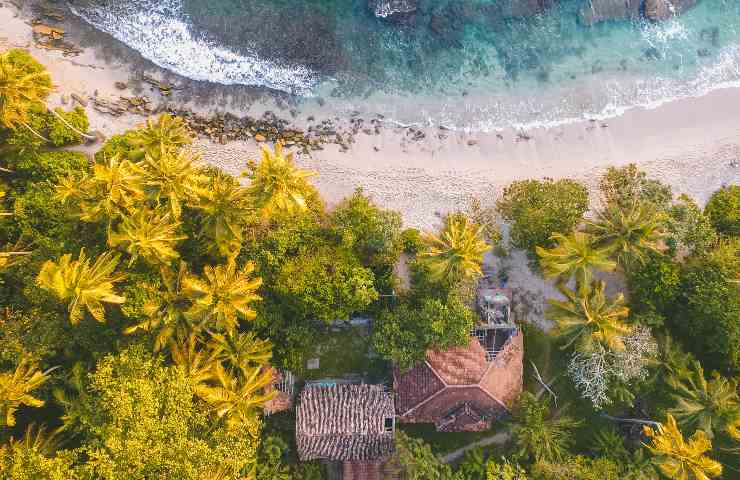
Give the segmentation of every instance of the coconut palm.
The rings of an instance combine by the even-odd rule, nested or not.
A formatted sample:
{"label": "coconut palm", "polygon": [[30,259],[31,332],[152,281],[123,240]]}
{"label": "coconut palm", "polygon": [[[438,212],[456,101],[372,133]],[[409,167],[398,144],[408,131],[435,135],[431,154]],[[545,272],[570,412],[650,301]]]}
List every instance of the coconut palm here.
{"label": "coconut palm", "polygon": [[202,348],[201,343],[196,334],[189,334],[189,335],[170,340],[170,352],[174,363],[181,368],[192,381],[197,393],[209,388],[206,383],[213,378],[213,373],[215,366],[215,360],[213,355]]}
{"label": "coconut palm", "polygon": [[26,427],[23,437],[17,441],[14,437],[9,438],[8,445],[12,451],[20,449],[28,451],[32,451],[48,457],[53,456],[59,446],[58,431],[48,432],[44,426],[38,426],[32,423]]}
{"label": "coconut palm", "polygon": [[14,128],[19,124],[47,143],[49,141],[31,128],[28,124],[30,110],[35,105],[41,106],[53,115],[68,128],[84,138],[95,140],[96,137],[88,135],[80,131],[72,125],[54,109],[49,108],[45,100],[53,88],[49,74],[41,65],[34,61],[22,63],[17,60],[18,50],[10,50],[0,55],[0,123],[8,128]]}
{"label": "coconut palm", "polygon": [[609,258],[610,251],[606,248],[597,248],[591,235],[584,232],[575,231],[567,236],[557,233],[549,237],[558,244],[550,250],[537,246],[536,251],[539,257],[543,273],[546,278],[557,278],[559,283],[565,283],[570,277],[575,276],[577,285],[589,284],[591,280],[591,271],[595,269],[601,271],[613,271],[616,267],[616,263]]}
{"label": "coconut palm", "polygon": [[315,173],[297,168],[294,164],[293,153],[283,155],[282,145],[279,141],[272,152],[267,146],[262,145],[262,161],[256,165],[249,165],[249,171],[244,173],[251,181],[248,191],[254,199],[255,205],[260,209],[264,217],[279,213],[293,214],[307,209],[307,196],[313,189],[306,179],[316,174]]}
{"label": "coconut palm", "polygon": [[111,252],[106,252],[99,256],[91,263],[91,259],[87,257],[83,248],[80,252],[78,260],[72,260],[71,254],[64,254],[58,262],[49,260],[44,263],[36,279],[38,285],[53,294],[60,300],[69,302],[67,307],[70,322],[76,325],[82,318],[86,309],[98,322],[105,322],[104,303],[115,304],[124,304],[125,298],[114,293],[114,284],[126,278],[125,274],[115,272],[120,256]]}
{"label": "coconut palm", "polygon": [[490,249],[483,239],[482,229],[471,221],[464,214],[454,214],[448,216],[445,220],[443,228],[439,235],[425,233],[422,238],[427,250],[418,254],[429,268],[432,278],[436,280],[448,280],[457,281],[482,275],[481,268],[484,253]]}
{"label": "coconut palm", "polygon": [[534,395],[528,392],[523,392],[519,398],[519,402],[514,411],[514,422],[511,430],[519,456],[523,458],[531,458],[535,460],[556,461],[563,458],[574,441],[572,430],[581,423],[567,416],[556,416],[551,414],[549,406],[546,401],[537,399]]}
{"label": "coconut palm", "polygon": [[144,303],[142,310],[147,319],[124,330],[124,334],[132,334],[140,330],[151,332],[156,332],[153,350],[157,353],[176,338],[186,338],[193,334],[198,334],[203,326],[185,313],[192,307],[192,298],[187,295],[183,286],[185,278],[188,276],[187,265],[181,261],[177,272],[167,267],[162,268],[161,275],[163,290],[149,284],[142,286],[147,292],[149,300]]}
{"label": "coconut palm", "polygon": [[700,363],[694,360],[691,364],[692,368],[682,375],[676,375],[669,377],[668,382],[674,389],[673,398],[676,402],[676,406],[670,411],[682,427],[691,430],[702,430],[711,439],[720,432],[732,435],[740,428],[740,398],[738,394],[738,379],[725,379],[715,372],[711,379],[707,381]]}
{"label": "coconut palm", "polygon": [[144,193],[140,173],[136,166],[127,160],[121,160],[120,156],[115,155],[108,158],[105,163],[95,164],[92,173],[78,179],[73,175],[61,179],[56,189],[56,199],[63,203],[73,200],[79,202],[80,214],[80,219],[89,222],[97,222],[104,219],[111,220],[119,216],[131,215],[137,210],[144,198]]}
{"label": "coconut palm", "polygon": [[216,361],[213,371],[214,378],[217,382],[217,386],[204,386],[195,391],[201,398],[211,405],[219,418],[226,418],[227,427],[239,427],[253,425],[265,402],[273,398],[276,392],[265,393],[265,387],[271,384],[273,378],[272,369],[256,367],[245,369],[243,375],[236,377],[229,375],[221,363]]}
{"label": "coconut palm", "polygon": [[704,454],[712,449],[711,441],[703,430],[697,430],[687,442],[678,427],[675,419],[669,414],[665,423],[659,428],[644,427],[644,434],[651,439],[651,443],[646,446],[654,456],[653,461],[663,475],[672,480],[707,480],[722,474],[722,465]]}
{"label": "coconut palm", "polygon": [[146,127],[136,130],[131,141],[133,149],[130,153],[131,158],[138,160],[145,158],[147,155],[154,158],[170,154],[184,146],[192,143],[192,137],[182,118],[173,116],[169,114],[162,114],[156,121],[151,117],[147,119]]}
{"label": "coconut palm", "polygon": [[665,248],[663,241],[666,235],[663,215],[646,205],[636,202],[627,210],[613,204],[598,212],[595,220],[586,220],[586,232],[593,235],[597,246],[601,248],[608,248],[623,267],[627,267],[631,261],[641,261],[648,252],[662,253]]}
{"label": "coconut palm", "polygon": [[272,345],[270,341],[257,338],[252,332],[236,332],[229,334],[213,334],[209,343],[209,347],[216,359],[224,364],[232,366],[232,369],[237,369],[243,372],[251,367],[267,365],[272,357]]}
{"label": "coconut palm", "polygon": [[610,350],[624,351],[624,344],[622,338],[631,331],[631,327],[623,321],[629,315],[629,310],[625,305],[624,297],[621,293],[615,298],[611,300],[606,297],[605,290],[605,283],[600,280],[594,280],[588,285],[582,285],[575,292],[562,285],[559,289],[567,299],[563,301],[553,299],[549,300],[550,305],[546,313],[548,318],[557,323],[554,331],[556,335],[564,338],[566,342],[562,348],[566,348],[575,343],[577,350],[584,352],[592,352],[598,342]]}
{"label": "coconut palm", "polygon": [[0,426],[6,426],[11,427],[15,425],[15,413],[21,405],[32,407],[40,407],[44,405],[44,401],[33,396],[32,392],[50,379],[49,375],[52,369],[43,372],[38,369],[28,360],[23,358],[13,372],[0,372]]}
{"label": "coconut palm", "polygon": [[148,197],[160,204],[163,200],[167,201],[170,210],[175,220],[180,218],[183,202],[191,201],[196,199],[198,190],[206,181],[206,177],[200,173],[194,165],[195,158],[189,152],[182,150],[178,152],[170,151],[160,155],[145,154],[143,161],[138,164],[141,172],[143,184]]}
{"label": "coconut palm", "polygon": [[180,223],[172,221],[170,213],[163,214],[142,208],[132,216],[125,216],[115,231],[109,229],[108,238],[109,247],[121,249],[130,255],[129,265],[132,265],[140,257],[148,263],[155,266],[160,265],[168,266],[180,256],[175,248],[178,242],[188,237],[177,233]]}
{"label": "coconut palm", "polygon": [[252,212],[252,208],[247,190],[239,185],[233,178],[222,175],[216,175],[207,187],[202,190],[197,208],[203,212],[204,216],[200,234],[211,241],[208,246],[224,257],[230,258],[238,254],[241,247],[244,229]]}
{"label": "coconut palm", "polygon": [[87,414],[85,405],[89,394],[86,385],[87,373],[83,364],[78,362],[73,365],[62,386],[56,387],[52,390],[52,394],[56,402],[64,408],[64,413],[60,418],[62,425],[55,431],[59,433],[64,432],[74,431],[82,426],[82,419]]}
{"label": "coconut palm", "polygon": [[255,318],[256,313],[252,308],[251,304],[261,298],[256,292],[262,283],[261,278],[251,276],[255,266],[249,261],[242,269],[238,270],[234,262],[229,262],[225,265],[204,267],[204,278],[189,276],[184,279],[183,284],[185,294],[193,299],[193,304],[187,315],[194,321],[199,321],[210,329],[221,332],[233,332],[238,326],[239,318],[250,320]]}

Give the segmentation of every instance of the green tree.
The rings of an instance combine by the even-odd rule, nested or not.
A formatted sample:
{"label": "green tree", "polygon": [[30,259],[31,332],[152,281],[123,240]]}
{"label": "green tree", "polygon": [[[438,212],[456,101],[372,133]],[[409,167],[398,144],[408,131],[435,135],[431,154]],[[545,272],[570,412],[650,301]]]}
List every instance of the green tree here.
{"label": "green tree", "polygon": [[33,480],[37,479],[50,480],[78,480],[79,476],[73,465],[77,460],[75,452],[63,451],[57,452],[52,434],[47,434],[44,428],[34,429],[29,425],[23,438],[19,440],[12,439],[6,444],[0,445],[0,477],[6,480]]}
{"label": "green tree", "polygon": [[39,370],[28,360],[24,358],[19,363],[13,372],[0,372],[0,426],[5,426],[12,427],[16,424],[15,414],[20,406],[39,407],[45,405],[44,401],[33,396],[32,392],[48,381],[50,370],[43,372]]}
{"label": "green tree", "polygon": [[553,334],[564,339],[566,343],[563,348],[575,344],[577,350],[583,352],[591,352],[597,343],[601,344],[610,350],[616,350],[620,351],[624,349],[622,337],[630,332],[631,327],[624,322],[630,311],[624,304],[624,298],[622,294],[611,300],[606,297],[605,290],[606,284],[600,280],[593,280],[590,285],[583,285],[574,292],[565,287],[559,289],[567,299],[563,301],[552,299],[548,300],[550,305],[546,312],[547,317],[557,323]]}
{"label": "green tree", "polygon": [[120,216],[132,215],[140,206],[144,196],[139,169],[127,160],[121,160],[118,156],[108,158],[104,163],[95,163],[91,174],[84,174],[79,180],[74,172],[59,180],[56,197],[61,203],[77,202],[80,212],[80,219],[87,222],[96,222],[107,219],[109,223]]}
{"label": "green tree", "polygon": [[[620,480],[624,479],[624,472],[620,465],[613,460],[606,458],[591,459],[583,456],[566,457],[562,461],[556,462],[540,461],[533,468],[533,473],[537,479],[546,480]],[[640,477],[641,480],[646,480],[650,477]]]}
{"label": "green tree", "polygon": [[650,205],[655,211],[663,211],[668,208],[672,199],[672,192],[670,187],[656,180],[647,178],[645,172],[639,170],[635,164],[630,164],[624,167],[609,167],[600,180],[600,190],[606,205],[612,205],[623,210],[628,210],[633,204],[637,203]]}
{"label": "green tree", "polygon": [[521,394],[513,413],[513,423],[511,429],[517,454],[519,458],[541,461],[558,461],[563,459],[574,442],[572,430],[581,423],[567,416],[555,416],[551,414],[549,406],[546,401],[539,400],[528,391]]}
{"label": "green tree", "polygon": [[586,232],[592,234],[598,246],[609,249],[622,267],[627,269],[635,262],[643,261],[647,253],[663,253],[666,233],[664,228],[665,220],[665,215],[654,210],[644,204],[637,203],[626,209],[612,205],[598,211],[595,220],[586,221]]}
{"label": "green tree", "polygon": [[86,256],[84,249],[81,249],[78,260],[72,260],[71,254],[63,255],[58,262],[48,260],[42,266],[36,280],[39,287],[50,292],[60,300],[69,302],[67,307],[70,323],[77,324],[83,318],[85,309],[99,322],[105,322],[104,303],[115,304],[124,304],[125,298],[114,293],[114,285],[125,278],[125,274],[115,272],[120,256],[111,252],[106,252],[99,256],[91,263],[91,259]]}
{"label": "green tree", "polygon": [[668,383],[674,389],[673,398],[676,404],[669,412],[674,416],[682,428],[690,430],[702,430],[710,440],[722,433],[730,435],[739,434],[735,440],[740,440],[740,397],[738,393],[738,378],[726,379],[715,372],[708,381],[700,364],[694,360],[691,364],[691,369],[669,377]]}
{"label": "green tree", "polygon": [[486,480],[529,480],[527,474],[524,468],[515,463],[511,463],[508,459],[501,459],[500,463],[489,459],[487,466]]}
{"label": "green tree", "polygon": [[254,465],[257,452],[260,423],[257,417],[252,424],[236,429],[225,429],[206,405],[196,399],[194,383],[179,366],[165,366],[159,357],[153,357],[144,348],[138,346],[128,348],[100,360],[95,371],[90,374],[87,389],[91,394],[81,398],[82,416],[81,421],[83,442],[78,451],[89,459],[83,467],[86,477],[107,480],[141,480],[155,478],[174,478],[186,480],[200,480],[213,471],[224,470],[226,480],[236,480],[247,474]]}
{"label": "green tree", "polygon": [[156,121],[151,117],[147,119],[146,127],[135,130],[130,142],[131,148],[130,157],[135,160],[143,160],[147,155],[154,164],[159,157],[171,156],[183,147],[192,144],[192,136],[182,118],[174,117],[169,114],[161,114]]}
{"label": "green tree", "polygon": [[651,443],[646,446],[654,457],[654,462],[661,473],[667,478],[673,480],[706,480],[722,475],[722,465],[704,454],[712,449],[711,441],[702,430],[696,431],[688,441],[685,440],[674,419],[669,413],[665,424],[656,429],[649,427],[644,428],[645,435],[651,439]]}
{"label": "green tree", "polygon": [[269,217],[277,213],[292,214],[307,210],[307,199],[314,194],[313,187],[305,180],[316,173],[297,168],[294,164],[293,152],[283,155],[282,145],[279,141],[272,152],[266,145],[262,145],[262,158],[259,164],[249,163],[248,170],[244,174],[251,182],[248,190],[255,204],[261,211],[264,217]]}
{"label": "green tree", "polygon": [[550,238],[553,234],[573,231],[581,221],[583,215],[588,209],[588,192],[584,185],[569,179],[556,180],[545,179],[543,180],[529,180],[513,182],[504,191],[502,196],[497,202],[497,209],[503,218],[511,224],[510,236],[512,245],[517,248],[526,249],[530,255],[534,255],[536,246],[547,248],[553,247],[554,243]]}
{"label": "green tree", "polygon": [[670,249],[677,252],[700,253],[711,250],[717,240],[718,235],[709,218],[704,214],[696,203],[689,196],[684,194],[668,209],[667,231],[668,231],[667,243]]}
{"label": "green tree", "polygon": [[451,214],[446,217],[442,229],[439,234],[425,233],[422,237],[426,246],[426,250],[417,254],[429,269],[432,279],[440,281],[445,280],[456,282],[482,275],[481,266],[483,262],[483,256],[490,248],[483,239],[481,228],[473,223],[463,214]]}
{"label": "green tree", "polygon": [[473,312],[457,298],[452,296],[446,302],[431,298],[425,299],[420,306],[405,303],[393,310],[383,312],[376,321],[372,335],[373,345],[378,353],[391,360],[403,370],[409,369],[425,358],[426,351],[431,348],[443,350],[456,345],[465,345],[470,339],[470,331],[473,327],[475,320]]}
{"label": "green tree", "polygon": [[362,266],[356,257],[350,253],[340,249],[322,248],[317,251],[307,252],[303,255],[287,260],[281,269],[275,281],[274,290],[280,300],[287,306],[291,313],[305,319],[310,318],[329,323],[335,320],[346,320],[354,313],[362,311],[379,297],[374,285],[374,275],[370,270]]}
{"label": "green tree", "polygon": [[192,305],[186,314],[211,330],[221,332],[232,332],[238,327],[240,318],[251,320],[255,319],[256,313],[253,309],[253,304],[262,298],[256,293],[262,283],[261,278],[252,276],[254,265],[249,261],[239,270],[234,262],[229,262],[225,265],[204,267],[203,278],[188,275],[183,282],[183,289],[186,296],[192,299]]}
{"label": "green tree", "polygon": [[207,240],[206,247],[210,250],[226,258],[232,258],[238,254],[242,245],[244,229],[250,218],[253,210],[251,204],[248,191],[242,187],[232,177],[219,173],[212,177],[210,182],[201,192],[199,203],[195,206],[202,211],[203,216],[200,234]]}
{"label": "green tree", "polygon": [[717,190],[711,197],[706,205],[704,213],[718,232],[731,236],[740,236],[740,186],[736,185],[730,185]]}
{"label": "green tree", "polygon": [[616,267],[616,263],[609,258],[609,249],[595,247],[592,235],[582,232],[575,231],[567,236],[557,233],[552,235],[551,240],[556,241],[557,245],[551,249],[547,249],[537,246],[536,251],[539,257],[542,271],[546,278],[557,278],[559,283],[564,283],[575,275],[577,285],[587,284],[591,282],[591,271],[595,269],[601,271],[613,271]]}
{"label": "green tree", "polygon": [[113,248],[119,248],[124,251],[130,256],[129,265],[133,264],[137,259],[141,258],[150,265],[157,266],[162,265],[167,266],[180,257],[176,248],[178,242],[188,237],[184,235],[178,235],[179,222],[172,222],[169,212],[163,215],[158,212],[142,208],[133,215],[124,217],[115,231],[111,230],[108,235],[108,245]]}
{"label": "green tree", "polygon": [[401,467],[398,469],[404,473],[404,479],[413,480],[447,480],[451,474],[450,468],[441,462],[439,458],[433,453],[429,445],[421,439],[408,436],[408,435],[401,431],[397,431],[395,436],[396,448],[395,454],[393,459]]}

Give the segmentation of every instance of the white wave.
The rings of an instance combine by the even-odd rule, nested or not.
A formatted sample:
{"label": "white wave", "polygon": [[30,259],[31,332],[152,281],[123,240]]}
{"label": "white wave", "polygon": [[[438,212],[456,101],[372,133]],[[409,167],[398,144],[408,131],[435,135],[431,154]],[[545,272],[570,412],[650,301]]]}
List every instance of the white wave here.
{"label": "white wave", "polygon": [[127,8],[114,0],[110,0],[105,4],[97,7],[81,8],[69,7],[75,14],[96,28],[105,32],[137,51],[144,57],[161,67],[191,79],[229,85],[237,84],[266,87],[298,95],[310,96],[311,90],[318,82],[318,74],[303,66],[286,66],[260,57],[255,53],[241,54],[219,45],[207,38],[195,36],[187,18],[182,12],[182,0],[143,0],[133,9],[130,2],[126,2]]}

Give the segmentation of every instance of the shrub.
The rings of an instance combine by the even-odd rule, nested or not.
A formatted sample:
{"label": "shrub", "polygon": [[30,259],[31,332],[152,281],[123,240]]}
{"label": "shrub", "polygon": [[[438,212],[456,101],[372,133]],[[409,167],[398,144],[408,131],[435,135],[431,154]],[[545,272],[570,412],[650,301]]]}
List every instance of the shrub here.
{"label": "shrub", "polygon": [[[82,137],[67,126],[57,118],[51,114],[47,114],[49,118],[46,131],[47,137],[53,145],[58,147],[71,144],[82,143]],[[65,111],[60,108],[54,110],[79,131],[84,132],[88,131],[89,127],[89,122],[85,110],[81,107],[77,106],[71,111]]]}
{"label": "shrub", "polygon": [[417,229],[413,228],[406,228],[401,233],[401,237],[402,251],[410,255],[414,255],[423,250],[425,246],[421,236],[421,232]]}
{"label": "shrub", "polygon": [[723,234],[734,236],[740,236],[740,186],[736,185],[732,185],[723,188],[715,192],[711,197],[705,208],[705,213],[716,230]]}
{"label": "shrub", "polygon": [[352,314],[363,310],[379,297],[374,285],[374,275],[370,270],[362,266],[355,256],[341,249],[324,247],[318,250],[307,252],[303,255],[289,259],[282,267],[274,285],[274,290],[292,313],[304,319],[312,318],[328,323],[337,320],[349,319]]}
{"label": "shrub", "polygon": [[672,192],[670,187],[656,180],[648,179],[646,174],[638,169],[634,163],[620,168],[610,166],[600,180],[600,188],[605,204],[615,204],[624,210],[628,210],[634,202],[646,204],[660,211],[667,209],[672,199]]}
{"label": "shrub", "polygon": [[636,310],[651,310],[664,313],[672,304],[678,294],[678,289],[680,281],[681,266],[668,257],[652,253],[646,256],[644,263],[636,262],[634,267],[629,270],[627,278],[632,308]]}
{"label": "shrub", "polygon": [[667,243],[671,251],[675,252],[682,251],[691,253],[702,252],[709,250],[717,241],[717,233],[709,219],[689,196],[681,195],[678,200],[668,209],[668,216],[667,229],[669,233]]}
{"label": "shrub", "polygon": [[574,229],[588,208],[588,191],[581,183],[568,179],[557,180],[546,179],[542,180],[528,180],[514,182],[505,189],[502,198],[497,201],[497,209],[504,219],[511,224],[510,238],[513,246],[527,250],[531,257],[535,255],[535,246],[550,247],[554,246],[549,237],[555,232],[566,233]]}

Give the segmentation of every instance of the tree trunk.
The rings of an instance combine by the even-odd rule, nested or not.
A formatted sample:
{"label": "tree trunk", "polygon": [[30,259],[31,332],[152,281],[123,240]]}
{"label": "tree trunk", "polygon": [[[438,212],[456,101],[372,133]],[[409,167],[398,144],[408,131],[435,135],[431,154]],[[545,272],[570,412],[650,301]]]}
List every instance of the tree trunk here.
{"label": "tree trunk", "polygon": [[39,133],[32,129],[29,125],[25,123],[21,123],[21,125],[22,125],[27,129],[34,135],[45,142],[46,143],[50,143],[50,141]]}

